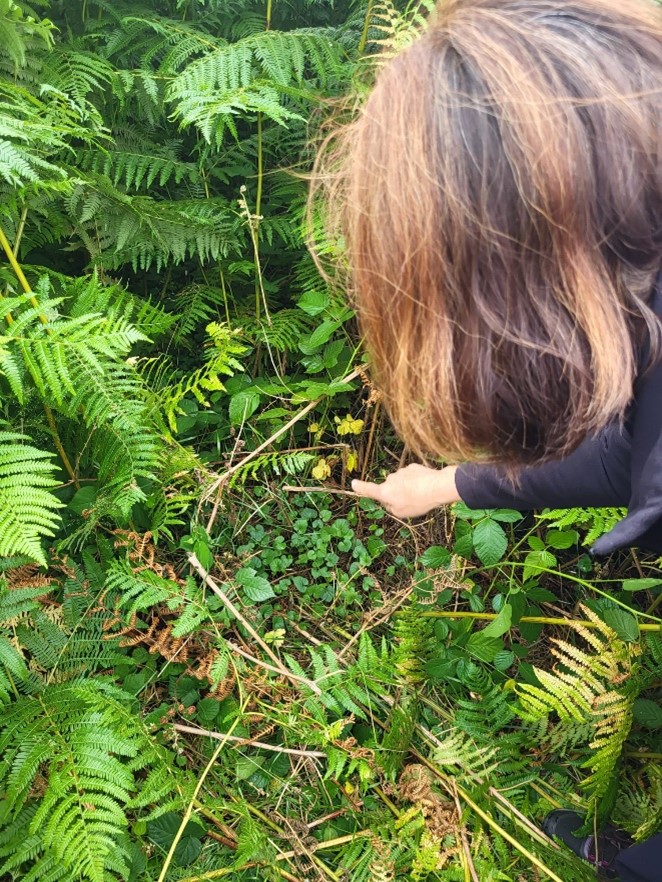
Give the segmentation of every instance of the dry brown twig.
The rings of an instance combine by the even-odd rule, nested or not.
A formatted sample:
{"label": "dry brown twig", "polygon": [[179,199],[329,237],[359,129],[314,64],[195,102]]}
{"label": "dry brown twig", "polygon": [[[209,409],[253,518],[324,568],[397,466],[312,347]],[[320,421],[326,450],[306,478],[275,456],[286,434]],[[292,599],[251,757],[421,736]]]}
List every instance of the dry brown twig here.
{"label": "dry brown twig", "polygon": [[281,747],[281,746],[230,735],[183,724],[174,723],[173,728],[179,732],[200,736],[209,737],[213,739],[230,741],[236,743],[238,747],[251,747],[294,756],[318,759],[327,759],[326,754],[322,752],[299,749]]}

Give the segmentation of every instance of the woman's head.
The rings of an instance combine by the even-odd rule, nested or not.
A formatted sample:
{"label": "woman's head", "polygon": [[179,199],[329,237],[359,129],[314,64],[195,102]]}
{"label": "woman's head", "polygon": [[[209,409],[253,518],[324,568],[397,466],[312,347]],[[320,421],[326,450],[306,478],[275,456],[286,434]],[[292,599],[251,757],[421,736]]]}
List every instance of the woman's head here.
{"label": "woman's head", "polygon": [[440,4],[426,34],[381,69],[374,89],[355,122],[332,138],[320,155],[312,196],[323,196],[331,228],[344,237],[350,285],[375,371],[396,428],[415,451],[459,459],[481,455],[513,465],[568,454],[586,435],[622,415],[631,396],[637,362],[632,339],[638,324],[658,332],[646,300],[662,256],[662,8],[644,0],[446,0]]}

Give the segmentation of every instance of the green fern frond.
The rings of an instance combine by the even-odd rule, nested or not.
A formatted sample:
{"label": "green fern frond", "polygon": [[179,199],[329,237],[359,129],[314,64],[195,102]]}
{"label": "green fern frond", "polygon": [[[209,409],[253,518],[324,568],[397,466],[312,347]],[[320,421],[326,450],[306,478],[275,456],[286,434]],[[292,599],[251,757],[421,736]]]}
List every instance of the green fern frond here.
{"label": "green fern frond", "polygon": [[178,315],[167,311],[164,306],[149,299],[140,297],[118,284],[103,283],[97,272],[89,276],[82,276],[72,280],[66,277],[51,280],[56,291],[59,281],[69,304],[68,313],[71,318],[79,318],[100,313],[108,321],[119,317],[129,323],[139,333],[137,340],[154,339],[167,332],[179,319]]}
{"label": "green fern frond", "polygon": [[206,329],[211,341],[205,365],[195,371],[187,373],[183,378],[161,390],[158,395],[165,414],[172,431],[176,431],[176,415],[182,412],[180,406],[185,397],[192,395],[203,407],[209,407],[208,394],[215,391],[221,391],[225,389],[220,377],[232,376],[235,371],[243,369],[239,358],[247,352],[247,348],[238,339],[240,332],[233,330],[225,324],[211,322]]}
{"label": "green fern frond", "polygon": [[53,184],[58,187],[67,176],[62,160],[70,148],[70,143],[77,139],[83,144],[98,143],[102,136],[99,124],[91,124],[86,117],[86,110],[72,102],[68,96],[51,86],[44,84],[38,97],[25,88],[0,78],[0,178],[13,187],[20,187],[38,183],[43,187]]}
{"label": "green fern frond", "polygon": [[29,49],[39,40],[42,47],[49,48],[53,45],[53,35],[54,25],[48,19],[40,20],[32,7],[25,3],[17,3],[12,0],[5,0],[0,11],[0,45],[3,54],[8,56],[16,69],[25,65]]}
{"label": "green fern frond", "polygon": [[383,771],[388,778],[393,781],[401,769],[407,755],[418,720],[420,708],[416,698],[405,695],[393,707],[390,712],[386,730],[381,745],[380,754]]}
{"label": "green fern frond", "polygon": [[278,476],[292,476],[300,474],[316,459],[315,455],[304,451],[267,453],[256,457],[237,470],[232,476],[230,482],[231,487],[243,485],[249,480],[257,480],[270,474]]}
{"label": "green fern frond", "polygon": [[175,345],[191,345],[188,339],[197,328],[205,326],[214,320],[220,321],[225,312],[227,294],[222,289],[206,285],[195,284],[183,288],[174,299],[174,307],[180,317],[173,331],[172,340]]}
{"label": "green fern frond", "polygon": [[404,679],[413,685],[423,682],[426,678],[424,667],[434,653],[436,641],[430,619],[421,618],[420,610],[416,604],[409,604],[399,611],[395,620],[395,626],[394,633],[396,645],[393,656],[393,661],[396,672]]}
{"label": "green fern frond", "polygon": [[160,269],[171,263],[180,263],[192,257],[204,263],[225,257],[232,251],[238,251],[244,241],[240,234],[240,222],[233,206],[221,197],[204,202],[196,199],[166,200],[144,195],[126,195],[117,190],[108,178],[90,175],[88,183],[74,185],[66,206],[77,224],[76,229],[97,265],[113,270],[128,264],[136,270]]}
{"label": "green fern frond", "polygon": [[662,828],[662,770],[659,764],[648,763],[634,779],[626,782],[618,797],[613,816],[613,822],[633,835],[636,841],[644,841]]}
{"label": "green fern frond", "polygon": [[472,698],[458,698],[454,722],[456,727],[474,739],[492,738],[500,731],[506,729],[515,717],[515,712],[508,699],[508,695],[499,684],[495,684],[485,670],[474,663],[469,663],[464,666],[462,684]]}
{"label": "green fern frond", "polygon": [[[170,183],[179,184],[184,180],[197,181],[200,175],[195,164],[180,160],[172,150],[159,145],[144,145],[140,151],[137,145],[123,145],[121,140],[116,140],[116,147],[106,152],[92,151],[82,156],[84,168],[98,175],[102,175],[110,179],[115,187],[121,186],[128,191],[147,190],[154,186],[165,187]],[[144,150],[148,146],[149,152]]]}
{"label": "green fern frond", "polygon": [[531,723],[558,716],[558,727],[585,727],[590,724],[590,741],[586,746],[588,755],[581,765],[591,772],[581,785],[589,792],[592,807],[607,793],[614,783],[614,774],[632,724],[633,706],[638,690],[636,673],[639,665],[640,645],[625,642],[590,609],[582,606],[582,613],[597,627],[593,631],[578,625],[574,627],[588,643],[591,653],[561,640],[554,640],[552,652],[558,662],[551,672],[534,669],[541,686],[523,683],[518,686],[519,703],[518,714]]}
{"label": "green fern frond", "polygon": [[558,529],[576,528],[585,533],[583,543],[585,545],[591,545],[601,536],[610,531],[627,513],[627,509],[610,507],[602,508],[579,508],[547,510],[536,516],[548,523],[550,527]]}
{"label": "green fern frond", "polygon": [[134,10],[112,8],[112,4],[94,1],[117,20],[117,27],[106,36],[105,55],[122,64],[147,70],[154,69],[162,76],[171,77],[196,56],[223,41],[185,21],[164,17],[150,9],[147,15]]}
{"label": "green fern frond", "polygon": [[166,99],[174,105],[173,116],[184,126],[195,125],[208,142],[220,147],[227,131],[237,136],[235,117],[239,114],[261,113],[270,120],[282,125],[291,120],[303,118],[282,101],[282,95],[293,94],[302,87],[304,70],[309,66],[322,82],[342,68],[342,59],[337,47],[323,31],[302,29],[288,32],[264,31],[216,49],[188,65],[169,87]]}
{"label": "green fern frond", "polygon": [[[166,781],[165,755],[146,735],[140,722],[126,712],[132,697],[100,680],[45,686],[38,696],[22,696],[6,709],[0,720],[0,747],[3,757],[0,774],[5,794],[5,828],[0,847],[8,859],[0,867],[0,875],[16,866],[17,856],[34,863],[33,878],[45,878],[36,871],[52,874],[54,863],[67,870],[67,878],[103,882],[127,875],[130,862],[124,832],[128,827],[127,809],[145,799],[167,801],[175,786],[171,774]],[[19,820],[27,825],[22,832],[23,841],[31,841],[28,855],[6,837]],[[35,808],[32,799],[33,784],[38,773],[46,776],[47,788]],[[139,773],[151,769],[146,783],[139,783]]]}
{"label": "green fern frond", "polygon": [[47,57],[42,75],[52,86],[73,97],[78,106],[85,109],[85,115],[94,118],[101,124],[101,118],[98,111],[88,96],[102,94],[114,79],[115,69],[104,59],[95,53],[85,51],[79,48],[70,46],[57,46]]}
{"label": "green fern frond", "polygon": [[287,352],[296,351],[302,338],[311,333],[316,323],[312,316],[307,315],[299,309],[283,309],[271,313],[269,325],[265,322],[256,322],[254,316],[242,315],[239,319],[242,329],[248,338],[256,342],[261,343],[280,352]]}
{"label": "green fern frond", "polygon": [[45,566],[46,559],[41,542],[44,537],[53,536],[59,524],[59,517],[56,513],[63,505],[50,491],[57,483],[53,476],[56,467],[52,461],[52,454],[25,443],[31,439],[19,433],[0,431],[0,556],[25,555]]}
{"label": "green fern frond", "polygon": [[181,590],[177,583],[161,576],[149,569],[144,569],[135,573],[129,562],[125,560],[113,561],[108,570],[106,580],[106,586],[111,593],[118,598],[120,606],[130,614],[146,610],[176,598],[181,598]]}
{"label": "green fern frond", "polygon": [[434,749],[434,759],[436,764],[454,777],[471,782],[478,782],[485,781],[491,773],[498,769],[500,760],[499,753],[496,745],[484,746],[478,746],[463,733],[459,731],[453,731],[444,735]]}

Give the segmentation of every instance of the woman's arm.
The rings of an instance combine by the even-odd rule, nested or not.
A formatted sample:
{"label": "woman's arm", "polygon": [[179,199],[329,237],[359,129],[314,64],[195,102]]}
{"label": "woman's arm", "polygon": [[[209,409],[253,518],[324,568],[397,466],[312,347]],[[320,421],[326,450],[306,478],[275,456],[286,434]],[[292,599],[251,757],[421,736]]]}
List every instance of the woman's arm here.
{"label": "woman's arm", "polygon": [[564,459],[521,470],[516,485],[509,479],[502,468],[485,464],[469,464],[444,468],[440,470],[414,464],[390,474],[382,484],[354,480],[351,485],[356,493],[376,500],[397,517],[415,517],[424,515],[435,508],[461,500],[472,508],[514,508],[520,510],[549,507],[564,508],[579,506],[626,506],[630,498],[630,436],[617,426],[610,426],[597,436],[587,440],[569,456]]}
{"label": "woman's arm", "polygon": [[630,459],[631,442],[627,431],[612,424],[596,436],[586,440],[569,456],[561,460],[549,462],[539,466],[521,469],[518,474],[518,481],[513,483],[502,468],[490,465],[468,464],[458,467],[455,477],[457,489],[463,501],[471,508],[490,508],[507,507],[523,510],[539,508],[566,508],[578,506],[628,506],[631,494]]}

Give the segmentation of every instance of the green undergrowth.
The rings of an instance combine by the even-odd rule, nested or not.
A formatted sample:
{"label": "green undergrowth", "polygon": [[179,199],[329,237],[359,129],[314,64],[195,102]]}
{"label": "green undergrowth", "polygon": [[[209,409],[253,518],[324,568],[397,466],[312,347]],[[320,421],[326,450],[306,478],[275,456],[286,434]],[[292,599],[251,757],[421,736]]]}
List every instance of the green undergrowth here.
{"label": "green undergrowth", "polygon": [[[0,598],[3,714],[0,727],[2,791],[1,873],[20,879],[192,879],[342,878],[463,879],[468,871],[484,879],[590,879],[591,869],[543,839],[536,829],[546,812],[558,805],[574,807],[586,817],[587,828],[611,816],[639,839],[654,833],[662,820],[659,744],[662,635],[653,613],[662,585],[655,575],[632,579],[625,560],[608,578],[587,572],[577,534],[529,525],[511,511],[460,512],[446,543],[430,545],[432,524],[402,527],[369,502],[339,504],[323,494],[285,496],[258,487],[220,517],[210,535],[199,527],[170,549],[134,532],[119,531],[86,548],[78,562],[66,555],[53,560],[47,575],[19,560],[7,561]],[[551,568],[536,557],[536,572],[522,579],[533,538],[559,559]],[[483,539],[487,522],[500,525],[509,548],[501,558]],[[211,581],[189,562],[204,561]],[[469,538],[481,552],[467,552]]]}

